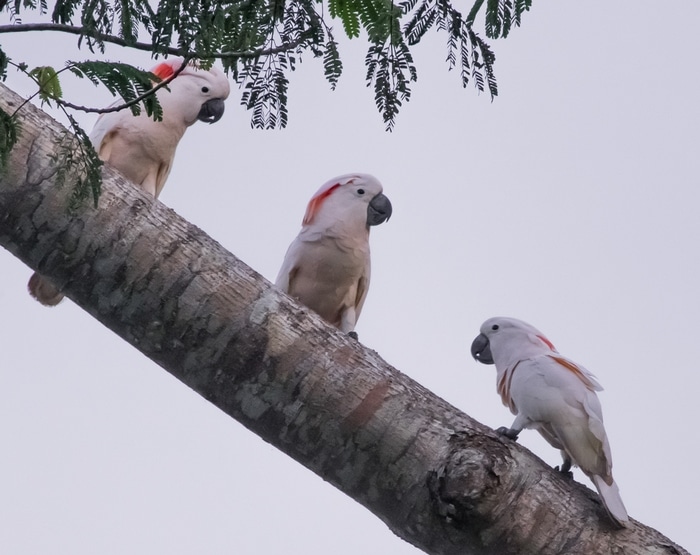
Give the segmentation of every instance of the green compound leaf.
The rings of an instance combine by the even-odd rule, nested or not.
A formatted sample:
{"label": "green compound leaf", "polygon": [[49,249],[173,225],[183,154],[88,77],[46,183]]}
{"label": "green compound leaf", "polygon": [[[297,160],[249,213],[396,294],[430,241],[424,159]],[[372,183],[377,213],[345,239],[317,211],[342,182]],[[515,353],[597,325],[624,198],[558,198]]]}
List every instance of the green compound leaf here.
{"label": "green compound leaf", "polygon": [[39,96],[42,101],[50,105],[50,101],[62,98],[62,91],[59,79],[58,74],[54,68],[50,66],[38,66],[27,73],[34,78],[39,87]]}

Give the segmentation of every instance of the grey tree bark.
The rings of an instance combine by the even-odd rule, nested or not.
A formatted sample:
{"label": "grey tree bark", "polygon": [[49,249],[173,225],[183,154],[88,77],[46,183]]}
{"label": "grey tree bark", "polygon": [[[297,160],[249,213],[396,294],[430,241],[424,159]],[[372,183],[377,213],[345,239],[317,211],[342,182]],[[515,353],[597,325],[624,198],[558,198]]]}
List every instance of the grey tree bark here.
{"label": "grey tree bark", "polygon": [[[56,167],[51,155],[64,128],[40,110],[28,104],[20,112],[22,135],[0,180],[0,243],[29,266],[54,280],[71,300],[210,402],[372,511],[397,535],[429,554],[569,554],[686,554],[685,550],[655,530],[633,520],[628,530],[616,530],[609,522],[594,492],[556,473],[526,449],[483,426],[384,362],[379,355],[329,326],[280,292],[204,233],[106,167],[99,209],[87,203],[74,214],[67,211],[70,189],[55,187]],[[0,108],[12,113],[23,100],[0,84]]]}

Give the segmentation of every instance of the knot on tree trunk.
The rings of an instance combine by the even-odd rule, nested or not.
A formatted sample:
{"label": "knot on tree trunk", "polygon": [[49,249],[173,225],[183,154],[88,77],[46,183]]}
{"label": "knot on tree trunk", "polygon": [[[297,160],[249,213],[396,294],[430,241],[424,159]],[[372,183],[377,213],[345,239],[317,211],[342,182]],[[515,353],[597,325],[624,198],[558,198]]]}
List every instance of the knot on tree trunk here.
{"label": "knot on tree trunk", "polygon": [[[483,553],[494,553],[498,543],[505,542],[511,518],[508,512],[508,504],[504,502],[505,485],[520,482],[516,462],[509,448],[497,434],[491,433],[486,435],[469,430],[452,433],[442,457],[442,465],[428,475],[428,486],[436,512],[444,519],[447,529],[452,528],[455,533],[472,533],[474,544],[483,546]],[[503,553],[511,552],[504,548]]]}

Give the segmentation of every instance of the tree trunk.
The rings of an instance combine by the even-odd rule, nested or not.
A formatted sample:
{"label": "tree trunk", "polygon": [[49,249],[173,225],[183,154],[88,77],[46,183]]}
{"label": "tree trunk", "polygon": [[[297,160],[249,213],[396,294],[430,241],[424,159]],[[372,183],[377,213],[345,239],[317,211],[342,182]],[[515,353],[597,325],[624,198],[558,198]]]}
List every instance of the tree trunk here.
{"label": "tree trunk", "polygon": [[[213,404],[372,511],[400,537],[430,554],[681,554],[687,552],[651,528],[632,520],[629,530],[616,530],[609,522],[595,492],[556,473],[521,446],[496,434],[385,363],[377,354],[324,323],[319,317],[300,307],[197,228],[108,168],[104,172],[103,192],[97,210],[89,203],[69,214],[70,186],[55,187],[56,166],[51,156],[64,129],[44,113],[29,104],[20,110],[21,137],[0,180],[0,243],[21,260],[59,285],[71,300]],[[23,100],[0,84],[0,108],[11,113]]]}

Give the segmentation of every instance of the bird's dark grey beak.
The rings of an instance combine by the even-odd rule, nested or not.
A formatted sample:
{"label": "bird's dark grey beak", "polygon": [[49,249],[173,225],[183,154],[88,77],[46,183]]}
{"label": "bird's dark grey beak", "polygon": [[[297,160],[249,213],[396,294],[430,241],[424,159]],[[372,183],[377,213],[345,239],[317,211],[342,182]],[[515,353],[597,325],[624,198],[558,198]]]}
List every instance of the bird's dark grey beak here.
{"label": "bird's dark grey beak", "polygon": [[387,196],[381,193],[372,198],[368,206],[367,213],[367,226],[374,226],[389,220],[392,214],[392,206]]}
{"label": "bird's dark grey beak", "polygon": [[474,359],[485,364],[494,364],[494,362],[490,348],[489,339],[483,334],[481,334],[475,338],[471,346],[471,353]]}
{"label": "bird's dark grey beak", "polygon": [[200,121],[208,123],[214,123],[220,120],[224,113],[225,107],[224,100],[217,98],[209,100],[202,105],[197,118]]}

